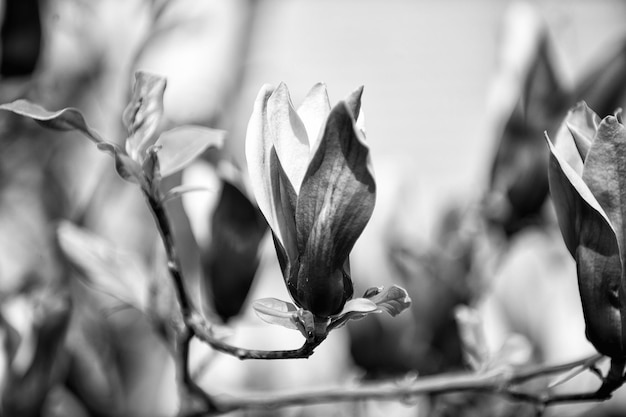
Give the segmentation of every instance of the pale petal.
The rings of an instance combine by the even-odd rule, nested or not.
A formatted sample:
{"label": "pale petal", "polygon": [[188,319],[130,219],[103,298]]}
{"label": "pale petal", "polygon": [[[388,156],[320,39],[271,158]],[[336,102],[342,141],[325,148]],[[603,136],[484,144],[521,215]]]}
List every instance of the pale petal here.
{"label": "pale petal", "polygon": [[565,122],[572,135],[575,144],[579,154],[583,161],[585,160],[590,147],[600,122],[598,115],[589,108],[585,102],[579,102],[574,108],[569,111],[566,117]]}
{"label": "pale petal", "polygon": [[278,240],[283,244],[284,240],[278,227],[276,212],[273,200],[271,169],[270,159],[273,146],[266,123],[267,105],[268,100],[274,90],[272,86],[268,85],[264,85],[257,96],[247,130],[245,144],[245,150],[249,176],[251,187],[260,209],[272,230],[274,231]]}
{"label": "pale petal", "polygon": [[597,225],[596,230],[602,231],[605,236],[614,240],[616,235],[606,214],[582,178],[557,151],[551,141],[545,136],[550,150],[549,176],[550,190],[562,234],[566,245],[572,256],[576,257],[576,251],[581,241],[581,234],[580,225],[584,218]]}
{"label": "pale petal", "polygon": [[322,129],[331,109],[326,87],[325,83],[319,83],[314,85],[298,108],[297,113],[300,117],[305,127],[310,149],[314,149],[322,133]]}
{"label": "pale petal", "polygon": [[267,109],[266,120],[269,133],[281,164],[297,194],[299,189],[310,158],[309,142],[304,124],[293,107],[286,84],[281,83],[267,100]]}

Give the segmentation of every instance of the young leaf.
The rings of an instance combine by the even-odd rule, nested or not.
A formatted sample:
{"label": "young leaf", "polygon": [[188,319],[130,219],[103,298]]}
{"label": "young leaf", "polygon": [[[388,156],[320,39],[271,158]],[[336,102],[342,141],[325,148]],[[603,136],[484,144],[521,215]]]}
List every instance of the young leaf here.
{"label": "young leaf", "polygon": [[115,161],[115,167],[116,171],[121,178],[127,181],[141,185],[145,183],[145,179],[142,167],[139,163],[129,157],[127,154],[114,144],[107,142],[102,142],[97,145],[99,150],[107,153],[113,157]]}
{"label": "young leaf", "polygon": [[296,306],[288,302],[273,298],[265,298],[254,301],[252,306],[257,316],[267,323],[279,325],[288,328],[288,329],[299,330],[295,320],[298,310]]}
{"label": "young leaf", "polygon": [[38,105],[23,99],[9,103],[0,105],[0,110],[6,110],[22,116],[28,117],[36,121],[47,128],[64,131],[78,130],[95,143],[99,143],[103,141],[97,132],[88,126],[81,112],[74,108],[66,108],[55,112],[49,111]]}
{"label": "young leaf", "polygon": [[155,145],[160,147],[158,154],[162,176],[166,177],[184,168],[209,147],[221,147],[225,136],[225,131],[206,128],[198,126],[182,126],[167,131],[161,134]]}
{"label": "young leaf", "polygon": [[70,261],[84,272],[87,285],[110,295],[125,304],[133,307],[142,312],[146,312],[148,305],[149,276],[145,266],[136,255],[118,250],[109,242],[100,237],[69,222],[64,222],[59,225],[57,233],[61,248]]}
{"label": "young leaf", "polygon": [[131,158],[137,161],[143,161],[146,149],[153,145],[158,135],[163,111],[163,97],[166,86],[166,81],[163,77],[145,72],[139,71],[135,73],[135,84],[133,90],[133,95],[123,113],[122,119],[129,132],[129,136],[126,141],[126,151]]}
{"label": "young leaf", "polygon": [[387,289],[371,288],[366,291],[366,298],[375,303],[380,311],[385,311],[392,316],[395,317],[411,305],[411,300],[406,290],[396,285],[393,285]]}
{"label": "young leaf", "polygon": [[331,319],[330,329],[333,329],[341,327],[349,320],[357,320],[363,318],[369,314],[382,312],[375,303],[366,298],[355,298],[357,299],[352,299],[346,302],[341,312]]}

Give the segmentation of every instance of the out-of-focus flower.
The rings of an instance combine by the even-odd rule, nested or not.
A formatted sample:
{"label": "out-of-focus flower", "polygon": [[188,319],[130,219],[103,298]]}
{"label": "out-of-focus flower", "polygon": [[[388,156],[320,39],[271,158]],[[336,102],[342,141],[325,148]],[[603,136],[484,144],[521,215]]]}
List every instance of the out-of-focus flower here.
{"label": "out-of-focus flower", "polygon": [[258,94],[248,128],[246,140],[246,154],[252,187],[260,208],[271,227],[280,264],[287,287],[296,304],[319,318],[326,318],[340,312],[354,292],[348,265],[349,254],[368,221],[374,208],[376,188],[369,153],[359,119],[361,102],[362,88],[358,89],[331,109],[325,85],[319,83],[313,87],[297,110],[293,107],[286,84],[281,84],[276,88],[265,85]]}
{"label": "out-of-focus flower", "polygon": [[618,114],[601,119],[582,102],[569,111],[557,135],[555,145],[548,140],[550,151],[549,181],[559,223],[566,246],[576,261],[579,286],[586,326],[586,336],[599,352],[613,358],[623,359],[626,355],[626,314],[625,271],[623,263],[626,255],[626,245],[624,224],[626,208],[626,130]]}

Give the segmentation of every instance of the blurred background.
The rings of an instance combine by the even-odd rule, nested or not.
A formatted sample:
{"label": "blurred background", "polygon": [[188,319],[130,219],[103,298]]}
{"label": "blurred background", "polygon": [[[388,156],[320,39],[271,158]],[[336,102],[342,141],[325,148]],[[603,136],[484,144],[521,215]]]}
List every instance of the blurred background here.
{"label": "blurred background", "polygon": [[[301,345],[299,334],[264,324],[254,316],[246,301],[266,296],[287,299],[271,243],[265,238],[245,183],[244,138],[255,97],[263,84],[288,84],[295,107],[317,81],[326,82],[333,105],[362,84],[366,131],[377,177],[378,197],[375,214],[350,258],[358,296],[369,286],[400,284],[408,289],[414,301],[412,311],[397,318],[371,317],[332,334],[310,360],[246,364],[194,344],[193,365],[200,383],[211,392],[240,393],[373,380],[391,381],[470,367],[466,338],[472,323],[480,323],[482,361],[517,366],[577,359],[594,352],[585,339],[573,261],[565,249],[547,199],[546,150],[542,132],[554,133],[568,108],[582,98],[602,116],[623,105],[626,85],[626,2],[615,0],[530,1],[462,0],[290,0],[6,0],[0,3],[0,102],[27,98],[51,110],[71,106],[81,110],[92,127],[121,145],[126,136],[120,117],[130,96],[136,70],[152,71],[168,78],[161,129],[190,123],[228,130],[225,150],[207,152],[202,163],[164,185],[170,187],[189,181],[217,186],[221,192],[208,197],[196,195],[169,205],[188,283],[198,304],[226,323],[231,343],[248,347],[283,349]],[[110,161],[76,134],[50,132],[16,116],[0,116],[0,307],[3,340],[8,347],[0,358],[3,415],[89,416],[174,415],[178,405],[172,362],[146,318],[82,283],[97,276],[110,283],[133,277],[113,272],[101,256],[122,251],[152,271],[164,269],[156,232],[138,191],[115,177]],[[288,408],[284,415],[537,415],[533,407],[487,396],[452,396],[413,399],[405,404],[367,402],[339,406]],[[620,395],[602,406],[550,407],[544,415],[621,415],[625,399]],[[81,227],[72,246],[58,244],[57,227],[62,219]],[[246,253],[221,253],[222,233],[250,244]],[[566,391],[592,389],[598,381],[589,375],[557,388]],[[143,292],[139,278],[129,289],[109,291]],[[230,289],[235,275],[245,282]],[[99,255],[87,249],[88,243],[99,247]],[[233,264],[252,265],[233,272]],[[546,380],[531,389],[546,389]],[[234,304],[220,304],[232,295]]]}

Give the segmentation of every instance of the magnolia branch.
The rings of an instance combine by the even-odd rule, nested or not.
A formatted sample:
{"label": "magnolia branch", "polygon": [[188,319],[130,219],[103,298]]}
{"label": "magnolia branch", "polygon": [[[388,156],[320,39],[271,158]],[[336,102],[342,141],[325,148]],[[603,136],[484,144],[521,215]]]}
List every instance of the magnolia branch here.
{"label": "magnolia branch", "polygon": [[438,395],[462,392],[488,393],[505,396],[515,401],[529,402],[539,407],[562,403],[597,401],[607,400],[607,396],[598,391],[583,393],[559,394],[547,392],[536,393],[523,391],[519,386],[534,379],[569,372],[582,366],[589,370],[597,364],[604,356],[594,355],[588,358],[556,366],[543,366],[527,370],[502,369],[494,370],[483,373],[467,373],[443,374],[419,378],[409,383],[405,381],[393,384],[385,383],[372,383],[348,387],[342,386],[328,387],[321,389],[310,389],[272,394],[246,395],[244,399],[225,396],[214,398],[216,409],[193,415],[197,416],[206,416],[244,410],[267,410],[287,407],[327,403],[346,402],[369,400],[386,401],[411,399],[421,395]]}

